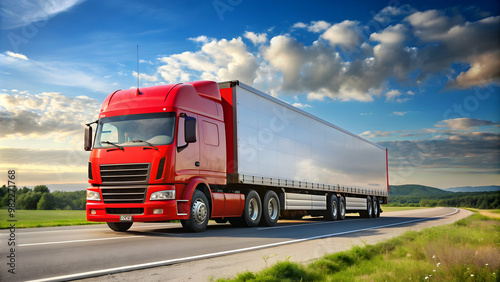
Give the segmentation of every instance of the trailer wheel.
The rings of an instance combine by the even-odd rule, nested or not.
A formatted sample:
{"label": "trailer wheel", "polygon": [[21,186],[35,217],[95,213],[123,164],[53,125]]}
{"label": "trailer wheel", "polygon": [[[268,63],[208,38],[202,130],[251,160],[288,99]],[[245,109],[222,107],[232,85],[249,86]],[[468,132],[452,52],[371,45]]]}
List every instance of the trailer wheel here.
{"label": "trailer wheel", "polygon": [[268,191],[267,191],[263,199],[263,204],[262,202],[263,209],[262,216],[260,222],[261,225],[270,227],[276,225],[278,221],[280,213],[280,204],[279,199],[277,195],[274,191],[270,190]]}
{"label": "trailer wheel", "polygon": [[372,200],[370,196],[369,196],[365,199],[367,199],[367,209],[364,211],[359,212],[360,216],[364,218],[371,218],[373,217],[373,213]]}
{"label": "trailer wheel", "polygon": [[374,196],[373,199],[373,217],[376,218],[380,217],[380,205],[379,200],[378,198]]}
{"label": "trailer wheel", "polygon": [[333,194],[329,194],[327,198],[327,210],[325,215],[325,219],[330,221],[334,221],[337,220],[339,211],[338,202],[337,196]]}
{"label": "trailer wheel", "polygon": [[133,223],[131,222],[107,222],[108,227],[114,231],[120,232],[124,232],[126,231],[131,227]]}
{"label": "trailer wheel", "polygon": [[190,213],[190,218],[186,220],[181,220],[182,226],[187,230],[193,232],[200,232],[205,230],[208,224],[210,211],[209,210],[208,201],[204,193],[199,190],[195,190],[192,197]]}
{"label": "trailer wheel", "polygon": [[342,196],[341,195],[338,199],[338,219],[340,220],[344,220],[346,215],[346,209],[345,198]]}
{"label": "trailer wheel", "polygon": [[262,214],[262,204],[259,196],[257,192],[251,189],[246,196],[244,209],[243,214],[240,218],[230,218],[229,220],[230,224],[238,227],[243,226],[253,227],[257,226],[260,222]]}

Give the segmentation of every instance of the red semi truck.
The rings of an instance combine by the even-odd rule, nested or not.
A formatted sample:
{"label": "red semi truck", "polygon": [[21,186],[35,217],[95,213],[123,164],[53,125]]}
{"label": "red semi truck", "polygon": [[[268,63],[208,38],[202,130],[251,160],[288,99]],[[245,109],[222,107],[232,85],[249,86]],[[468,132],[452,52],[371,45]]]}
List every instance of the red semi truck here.
{"label": "red semi truck", "polygon": [[[136,222],[155,222],[180,220],[185,229],[196,232],[205,230],[210,219],[222,224],[228,221],[233,225],[253,227],[259,225],[274,226],[280,218],[299,218],[305,215],[322,216],[328,220],[344,219],[346,213],[355,212],[367,218],[380,216],[380,203],[387,203],[388,185],[387,149],[237,81],[217,83],[212,81],[192,82],[116,91],[105,98],[97,121],[87,124],[85,131],[85,150],[91,151],[88,172],[90,186],[87,190],[86,216],[89,221],[106,222],[114,231],[126,231]],[[92,133],[95,122],[96,134]]]}

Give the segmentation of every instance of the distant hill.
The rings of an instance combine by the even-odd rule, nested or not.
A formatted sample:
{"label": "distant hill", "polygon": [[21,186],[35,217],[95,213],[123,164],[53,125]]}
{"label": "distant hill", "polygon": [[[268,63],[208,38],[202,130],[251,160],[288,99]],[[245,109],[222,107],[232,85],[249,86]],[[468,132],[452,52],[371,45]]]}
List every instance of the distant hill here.
{"label": "distant hill", "polygon": [[421,185],[411,184],[405,185],[389,185],[389,196],[414,196],[423,197],[434,196],[447,195],[451,193],[451,192],[432,187],[425,186]]}
{"label": "distant hill", "polygon": [[473,186],[475,187],[470,186],[460,187],[456,187],[444,189],[445,191],[456,192],[489,192],[500,191],[500,186],[496,185],[492,185],[490,186]]}

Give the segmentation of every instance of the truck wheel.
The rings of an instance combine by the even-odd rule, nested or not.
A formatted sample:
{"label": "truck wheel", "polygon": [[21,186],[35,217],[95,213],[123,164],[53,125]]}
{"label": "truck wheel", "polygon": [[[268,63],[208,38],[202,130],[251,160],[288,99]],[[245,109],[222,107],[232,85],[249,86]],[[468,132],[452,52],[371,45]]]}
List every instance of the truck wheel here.
{"label": "truck wheel", "polygon": [[270,227],[276,225],[278,221],[280,213],[280,206],[279,199],[277,195],[274,191],[270,190],[271,191],[267,191],[264,197],[262,205],[263,209],[261,221],[261,225]]}
{"label": "truck wheel", "polygon": [[187,230],[193,232],[200,232],[205,230],[208,224],[209,218],[209,210],[208,201],[204,193],[199,190],[195,190],[193,194],[190,212],[190,218],[186,220],[181,220],[182,226]]}
{"label": "truck wheel", "polygon": [[372,200],[370,196],[369,196],[366,198],[367,202],[367,208],[366,210],[359,213],[361,217],[366,218],[372,218],[373,214]]}
{"label": "truck wheel", "polygon": [[338,219],[340,220],[344,220],[346,215],[346,209],[345,198],[342,196],[340,196],[338,200]]}
{"label": "truck wheel", "polygon": [[120,232],[124,232],[126,231],[131,227],[133,223],[131,222],[107,222],[108,227],[114,231]]}
{"label": "truck wheel", "polygon": [[378,198],[374,196],[373,199],[373,217],[376,218],[380,217],[380,204]]}
{"label": "truck wheel", "polygon": [[[261,219],[262,213],[262,206],[260,198],[257,192],[251,189],[246,196],[244,209],[243,214],[241,218],[243,225],[250,227],[254,227],[258,225]],[[230,221],[232,225],[234,223]],[[239,224],[234,224],[237,225]]]}
{"label": "truck wheel", "polygon": [[325,219],[330,221],[334,221],[337,220],[338,216],[339,209],[338,206],[338,200],[336,196],[337,195],[329,194],[327,198],[327,210],[325,215]]}

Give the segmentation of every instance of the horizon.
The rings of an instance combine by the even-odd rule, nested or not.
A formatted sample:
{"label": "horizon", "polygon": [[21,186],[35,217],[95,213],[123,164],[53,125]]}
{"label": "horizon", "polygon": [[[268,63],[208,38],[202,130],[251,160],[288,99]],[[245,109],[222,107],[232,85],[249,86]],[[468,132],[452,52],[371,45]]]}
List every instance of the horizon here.
{"label": "horizon", "polygon": [[199,80],[239,80],[259,90],[384,147],[389,151],[389,185],[415,183],[441,189],[470,186],[500,185],[500,1],[401,1],[394,5],[380,1],[364,1],[353,3],[321,2],[305,5],[298,1],[251,2],[218,0],[211,2],[116,1],[56,0],[49,3],[38,1],[1,2],[0,61],[2,65],[0,97],[0,171],[16,170],[20,187],[40,185],[82,185],[87,182],[88,152],[83,151],[83,125],[96,119],[105,97],[117,89],[135,88],[139,77],[141,87]]}

